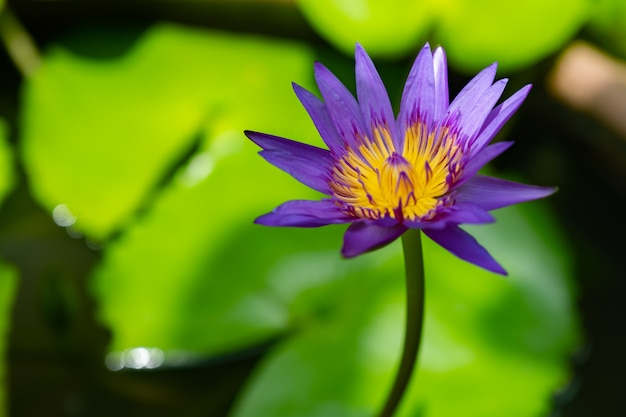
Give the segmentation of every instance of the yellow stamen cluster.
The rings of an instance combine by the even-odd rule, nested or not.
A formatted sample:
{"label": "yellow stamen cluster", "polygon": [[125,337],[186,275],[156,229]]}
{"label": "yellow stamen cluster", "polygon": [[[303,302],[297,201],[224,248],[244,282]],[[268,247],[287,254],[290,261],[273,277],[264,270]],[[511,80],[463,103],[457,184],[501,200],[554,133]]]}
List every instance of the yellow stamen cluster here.
{"label": "yellow stamen cluster", "polygon": [[345,155],[335,164],[331,185],[335,198],[344,204],[350,214],[360,218],[375,219],[390,217],[400,220],[412,220],[416,221],[427,219],[435,213],[435,209],[443,203],[449,191],[449,181],[458,178],[461,172],[460,161],[463,153],[456,139],[445,127],[429,132],[423,124],[417,122],[405,132],[403,149],[399,152],[395,147],[388,130],[381,126],[373,128],[373,138],[359,138],[360,145],[357,150],[347,149]]}

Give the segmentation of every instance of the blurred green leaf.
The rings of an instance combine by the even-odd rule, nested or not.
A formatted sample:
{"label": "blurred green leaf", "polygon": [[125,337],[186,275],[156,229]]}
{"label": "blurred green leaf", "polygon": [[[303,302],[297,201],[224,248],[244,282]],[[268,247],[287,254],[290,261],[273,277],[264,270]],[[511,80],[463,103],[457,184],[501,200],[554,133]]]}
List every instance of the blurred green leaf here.
{"label": "blurred green leaf", "polygon": [[0,361],[0,416],[8,415],[8,409],[6,397],[6,387],[5,380],[6,376],[5,365],[5,353],[7,345],[13,300],[16,291],[17,283],[17,274],[16,270],[4,263],[0,261],[0,354],[2,358]]}
{"label": "blurred green leaf", "polygon": [[532,64],[554,52],[574,36],[587,21],[591,4],[588,0],[563,0],[553,1],[531,0],[519,0],[504,2],[496,0],[449,0],[436,3],[440,20],[436,32],[436,38],[445,48],[451,64],[466,71],[476,71],[496,61],[500,63],[500,68],[506,70],[518,69]]}
{"label": "blurred green leaf", "polygon": [[[382,400],[395,368],[402,342],[403,302],[403,280],[399,245],[395,243],[388,248],[344,263],[344,272],[328,285],[301,294],[294,304],[313,299],[318,301],[320,308],[311,309],[308,316],[301,315],[297,323],[297,332],[269,355],[249,382],[248,388],[231,415],[239,417],[264,415],[281,416],[368,416]],[[283,275],[284,284],[298,281],[298,270],[294,270],[290,277]]]}
{"label": "blurred green leaf", "polygon": [[334,46],[348,54],[352,54],[356,42],[360,42],[371,55],[390,57],[402,56],[421,47],[427,38],[443,45],[447,52],[452,65],[467,72],[474,72],[496,61],[506,70],[518,69],[532,64],[554,52],[572,38],[588,20],[591,4],[589,0],[528,1],[520,0],[505,2],[494,0],[473,1],[469,0],[422,1],[396,0],[392,1],[372,0],[345,1],[341,2],[330,0],[299,0],[298,4],[304,15],[315,29]]}
{"label": "blurred green leaf", "polygon": [[626,58],[626,3],[621,0],[597,0],[594,5],[593,13],[591,17],[590,27],[590,31],[603,48],[619,55],[623,58]]}
{"label": "blurred green leaf", "polygon": [[[222,139],[242,150],[234,154],[211,160],[212,172],[202,181],[191,187],[184,183],[189,171],[182,171],[176,183],[162,194],[148,214],[106,250],[103,263],[94,276],[94,291],[100,301],[100,317],[113,331],[112,350],[120,350],[135,346],[156,346],[162,349],[182,349],[211,354],[224,353],[265,340],[286,329],[288,322],[288,307],[266,280],[277,259],[309,247],[323,249],[330,239],[316,239],[286,228],[277,235],[265,232],[264,228],[252,224],[252,220],[288,194],[296,195],[303,187],[276,169],[272,168],[256,154],[256,149],[238,133]],[[302,246],[293,243],[307,238]],[[203,157],[214,158],[214,153],[210,152]]]}
{"label": "blurred green leaf", "polygon": [[6,124],[0,119],[0,204],[11,189],[14,182],[14,171],[12,150],[7,140],[8,133]]}
{"label": "blurred green leaf", "polygon": [[[510,271],[511,277],[501,278],[460,261],[425,238],[427,282],[425,335],[418,370],[400,411],[399,416],[536,416],[550,413],[550,396],[569,381],[568,357],[578,342],[578,330],[569,280],[570,272],[565,249],[554,227],[544,212],[534,206],[529,208],[510,208],[497,213],[498,223],[491,227],[476,228],[472,230]],[[333,301],[316,320],[308,320],[296,335],[271,353],[261,365],[232,414],[236,417],[264,415],[281,416],[367,416],[380,407],[388,390],[399,359],[403,324],[403,275],[400,246],[396,243],[390,248],[366,256],[358,263],[351,262],[347,276],[324,293]],[[536,230],[528,220],[529,214],[542,225]]]}
{"label": "blurred green leaf", "polygon": [[[199,32],[188,34],[191,44],[202,45],[193,58],[188,56],[186,64],[203,75],[204,81],[196,88],[203,93],[206,105],[211,109],[202,128],[199,148],[153,201],[143,216],[105,250],[103,263],[93,275],[93,291],[99,301],[101,319],[113,332],[111,350],[121,350],[137,346],[154,346],[164,349],[182,349],[212,354],[228,351],[267,339],[284,330],[288,321],[286,304],[268,289],[265,275],[279,256],[297,250],[288,238],[276,245],[266,240],[276,235],[261,232],[265,229],[252,224],[253,219],[286,198],[311,196],[313,192],[265,162],[257,154],[258,148],[245,138],[242,132],[247,127],[298,138],[317,137],[313,125],[292,91],[291,80],[307,85],[311,79],[313,58],[309,50],[296,44],[250,38],[218,36]],[[179,36],[172,28],[161,29],[148,33],[142,43],[154,45],[161,41],[164,55]],[[187,77],[184,72],[176,80]]]}
{"label": "blurred green leaf", "polygon": [[313,27],[333,45],[348,54],[353,54],[356,41],[361,43],[371,55],[390,57],[401,56],[419,47],[432,23],[431,0],[385,0],[357,0],[349,1],[319,0],[299,0],[298,4],[305,17]]}
{"label": "blurred green leaf", "polygon": [[[45,57],[42,67],[26,85],[24,92],[22,155],[34,195],[49,211],[60,205],[69,218],[77,218],[74,228],[97,240],[105,238],[131,221],[137,210],[178,161],[188,152],[209,121],[219,120],[224,124],[244,113],[249,126],[265,127],[266,113],[258,109],[266,107],[248,98],[249,92],[262,87],[265,97],[291,95],[289,80],[310,67],[309,55],[286,43],[274,45],[250,37],[246,38],[167,25],[158,25],[148,30],[130,51],[116,59],[99,60],[78,56],[59,46],[53,47]],[[223,127],[213,124],[209,127],[216,136]],[[106,43],[106,39],[93,39],[94,44]],[[277,90],[273,88],[275,79],[281,81]],[[280,120],[280,115],[273,115],[272,120]]]}

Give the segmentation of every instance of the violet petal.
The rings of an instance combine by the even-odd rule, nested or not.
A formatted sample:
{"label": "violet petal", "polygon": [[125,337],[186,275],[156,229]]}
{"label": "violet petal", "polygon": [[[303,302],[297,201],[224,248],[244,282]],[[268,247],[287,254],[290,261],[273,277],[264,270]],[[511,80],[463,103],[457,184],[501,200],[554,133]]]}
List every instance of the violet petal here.
{"label": "violet petal", "polygon": [[510,148],[514,143],[513,141],[503,142],[505,141],[495,143],[486,147],[476,155],[472,157],[464,168],[462,176],[457,185],[461,184],[475,176],[481,168],[485,166],[489,162]]}
{"label": "violet petal", "polygon": [[486,210],[473,204],[465,203],[457,203],[452,207],[443,220],[448,224],[483,224],[495,222],[495,218]]}
{"label": "violet petal", "polygon": [[473,236],[456,226],[449,226],[441,230],[429,229],[424,229],[424,233],[435,242],[456,256],[464,260],[490,271],[507,276],[507,273],[487,251],[484,247],[479,244]]}
{"label": "violet petal", "polygon": [[426,221],[416,221],[406,220],[402,223],[407,227],[415,229],[434,229],[441,230],[451,225],[466,224],[483,224],[495,222],[495,218],[487,211],[475,205],[467,203],[459,203],[447,209],[447,211],[440,214],[438,219]]}
{"label": "violet petal", "polygon": [[393,227],[382,227],[371,221],[365,220],[360,220],[351,224],[344,235],[344,241],[342,249],[342,255],[347,258],[354,257],[368,251],[380,248],[390,243],[395,240],[405,232],[407,228],[400,224]]}
{"label": "violet petal", "polygon": [[449,103],[449,92],[446,55],[443,48],[439,47],[434,50],[433,57],[435,95],[433,116],[435,120],[440,120],[448,109]]}
{"label": "violet petal", "polygon": [[497,178],[486,176],[478,175],[470,179],[457,189],[455,197],[457,202],[461,203],[466,202],[473,204],[485,210],[493,210],[515,204],[542,198],[552,194],[557,190],[555,187],[547,187],[528,185]]}
{"label": "violet petal", "polygon": [[465,113],[461,115],[460,128],[463,133],[463,136],[473,141],[481,129],[490,113],[501,96],[508,81],[507,79],[501,79],[494,83],[491,87],[486,90],[484,94],[479,97],[471,109],[467,109]]}
{"label": "violet petal", "polygon": [[471,153],[475,154],[484,148],[488,144],[520,106],[530,91],[532,85],[527,85],[518,91],[502,103],[492,110],[486,119],[478,135],[473,143]]}
{"label": "violet petal", "polygon": [[401,132],[404,132],[410,127],[419,121],[426,123],[430,127],[434,119],[436,97],[435,96],[435,81],[433,61],[433,56],[430,49],[430,45],[426,44],[419,53],[410,71],[403,91],[398,119],[398,123]]}
{"label": "violet petal", "polygon": [[270,226],[310,227],[317,227],[332,224],[336,224],[349,222],[353,219],[348,216],[330,199],[319,200],[321,201],[301,200],[294,200],[288,201],[277,207],[271,212],[256,218],[255,223]]}
{"label": "violet petal", "polygon": [[497,67],[496,62],[481,71],[463,88],[451,103],[444,118],[444,124],[456,127],[461,120],[459,120],[468,109],[472,109],[478,101],[492,85],[495,77]]}
{"label": "violet petal", "polygon": [[368,131],[365,126],[359,105],[354,97],[346,87],[336,78],[333,73],[320,63],[315,63],[315,78],[325,103],[329,116],[337,131],[344,141],[354,149],[358,149],[359,143],[358,138],[366,137]]}
{"label": "violet petal", "polygon": [[395,118],[393,112],[390,100],[384,85],[372,61],[360,44],[357,44],[355,52],[356,68],[356,86],[358,99],[365,123],[372,130],[380,128],[387,130],[393,139],[397,137]]}
{"label": "violet petal", "polygon": [[332,158],[329,151],[302,143],[279,137],[251,131],[246,131],[243,133],[264,150],[258,153],[270,163],[275,166],[286,172],[302,183],[312,188],[325,194],[332,194],[332,191],[328,183],[331,176],[332,166]]}
{"label": "violet petal", "polygon": [[297,84],[293,83],[293,89],[314,123],[320,135],[330,150],[336,154],[341,155],[345,145],[342,139],[337,132],[324,103],[312,93]]}

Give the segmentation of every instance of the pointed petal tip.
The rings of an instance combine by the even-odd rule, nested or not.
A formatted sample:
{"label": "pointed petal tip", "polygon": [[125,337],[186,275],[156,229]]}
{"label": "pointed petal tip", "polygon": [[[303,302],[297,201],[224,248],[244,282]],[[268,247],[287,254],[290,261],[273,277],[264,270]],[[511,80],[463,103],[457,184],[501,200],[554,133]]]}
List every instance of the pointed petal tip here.
{"label": "pointed petal tip", "polygon": [[490,265],[489,267],[483,266],[481,267],[488,271],[502,276],[508,276],[509,274],[500,264],[496,262],[494,265]]}
{"label": "pointed petal tip", "polygon": [[534,185],[520,184],[525,186],[529,189],[534,189],[534,194],[530,199],[525,201],[532,201],[548,197],[556,193],[560,189],[556,186],[542,186]]}
{"label": "pointed petal tip", "polygon": [[253,224],[261,225],[266,226],[275,226],[274,222],[270,220],[272,217],[272,212],[261,215],[254,219]]}
{"label": "pointed petal tip", "polygon": [[318,87],[320,82],[318,78],[326,76],[330,71],[325,65],[318,61],[315,61],[313,67],[314,76],[318,85]]}
{"label": "pointed petal tip", "polygon": [[448,71],[447,70],[447,59],[445,51],[443,47],[441,46],[437,46],[432,52],[433,56],[433,60],[436,68],[438,67],[442,70]]}
{"label": "pointed petal tip", "polygon": [[341,249],[341,256],[345,259],[350,259],[354,258],[360,254],[362,254],[359,252],[351,251],[351,249],[350,248],[346,248],[345,244]]}
{"label": "pointed petal tip", "polygon": [[250,130],[244,130],[243,132],[245,136],[257,145],[262,148],[265,148],[261,145],[260,141],[264,140],[263,139],[263,133]]}
{"label": "pointed petal tip", "polygon": [[547,197],[556,193],[559,191],[559,187],[557,186],[545,186],[547,187],[543,187],[546,191],[546,195],[543,197]]}
{"label": "pointed petal tip", "polygon": [[292,88],[297,97],[302,101],[301,97],[308,94],[311,95],[316,95],[312,93],[307,89],[295,82],[292,82]]}
{"label": "pointed petal tip", "polygon": [[494,62],[483,69],[479,74],[481,73],[486,74],[490,74],[490,75],[493,81],[493,78],[495,78],[497,72],[498,66],[498,62],[496,61]]}
{"label": "pointed petal tip", "polygon": [[355,58],[356,66],[357,68],[362,65],[364,64],[368,64],[373,66],[373,63],[369,55],[363,47],[358,43],[357,43],[355,47]]}
{"label": "pointed petal tip", "polygon": [[435,242],[454,255],[461,259],[488,271],[502,275],[507,275],[507,272],[472,235],[455,225],[450,225],[444,229],[438,230],[429,228],[424,230],[424,233]]}
{"label": "pointed petal tip", "polygon": [[465,259],[469,262],[487,271],[503,276],[508,276],[508,272],[490,255],[487,253],[489,259],[483,259],[479,261],[475,261],[470,259]]}
{"label": "pointed petal tip", "polygon": [[416,58],[416,59],[422,55],[428,54],[431,58],[432,59],[433,52],[432,50],[429,42],[426,42],[422,48],[420,50]]}
{"label": "pointed petal tip", "polygon": [[521,88],[512,95],[506,100],[510,100],[513,102],[519,103],[521,104],[525,99],[528,95],[533,86],[532,84],[527,84]]}
{"label": "pointed petal tip", "polygon": [[318,61],[315,61],[313,67],[314,65],[314,72],[316,72],[316,73],[321,70],[324,71],[324,70],[328,71],[328,70],[325,65]]}
{"label": "pointed petal tip", "polygon": [[373,62],[371,58],[363,46],[358,43],[357,43],[355,47],[355,59],[357,69],[360,65],[364,65],[362,64],[374,66]]}
{"label": "pointed petal tip", "polygon": [[244,134],[253,142],[260,147],[265,150],[270,149],[275,147],[275,144],[283,142],[293,142],[291,140],[268,134],[260,132],[249,130],[244,130]]}

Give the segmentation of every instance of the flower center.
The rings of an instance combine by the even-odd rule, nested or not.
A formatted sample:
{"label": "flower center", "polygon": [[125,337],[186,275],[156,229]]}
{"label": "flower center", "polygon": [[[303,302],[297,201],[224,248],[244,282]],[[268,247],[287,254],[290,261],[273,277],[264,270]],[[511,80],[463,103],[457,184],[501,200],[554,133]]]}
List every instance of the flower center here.
{"label": "flower center", "polygon": [[450,188],[456,181],[462,172],[461,159],[463,154],[455,135],[451,135],[446,127],[429,132],[423,124],[417,123],[405,131],[404,147],[401,151],[396,150],[387,129],[379,128],[374,130],[373,139],[365,138],[360,140],[361,144],[357,150],[348,148],[345,154],[336,164],[333,171],[333,178],[330,184],[335,198],[342,203],[348,212],[358,218],[377,219],[389,217],[401,220],[411,220],[416,221],[432,218],[436,213],[436,209],[446,201]]}

